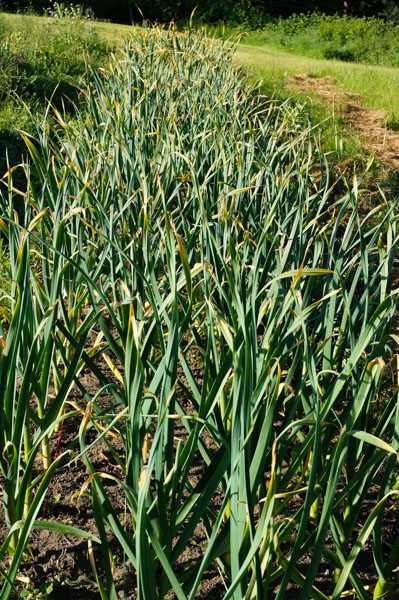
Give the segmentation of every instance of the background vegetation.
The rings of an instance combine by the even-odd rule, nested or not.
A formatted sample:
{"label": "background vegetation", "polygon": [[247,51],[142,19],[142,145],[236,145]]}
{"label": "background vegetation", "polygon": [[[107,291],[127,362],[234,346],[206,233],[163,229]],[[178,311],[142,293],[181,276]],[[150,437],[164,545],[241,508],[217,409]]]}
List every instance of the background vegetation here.
{"label": "background vegetation", "polygon": [[263,25],[262,29],[255,31],[250,31],[245,37],[245,43],[259,46],[264,45],[315,58],[322,58],[395,67],[399,66],[399,25],[395,25],[373,17],[356,18],[345,16],[318,14],[301,14],[271,22]]}

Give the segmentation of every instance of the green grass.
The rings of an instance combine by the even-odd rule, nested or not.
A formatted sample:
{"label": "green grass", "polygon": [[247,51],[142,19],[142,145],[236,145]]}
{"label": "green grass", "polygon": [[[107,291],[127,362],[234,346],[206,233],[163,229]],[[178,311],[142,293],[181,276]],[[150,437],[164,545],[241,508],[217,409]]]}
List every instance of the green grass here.
{"label": "green grass", "polygon": [[275,90],[278,95],[280,88],[286,84],[287,77],[296,74],[307,73],[318,77],[333,76],[343,89],[359,94],[365,106],[370,108],[381,109],[399,118],[399,68],[349,63],[340,61],[319,59],[300,56],[265,46],[253,46],[245,42],[238,47],[237,58],[240,64],[249,68],[252,76],[257,79],[262,79],[269,90]]}
{"label": "green grass", "polygon": [[304,104],[303,112],[315,124],[323,121],[321,141],[324,150],[328,152],[337,150],[339,159],[354,158],[361,162],[367,161],[367,154],[361,145],[362,141],[357,132],[345,126],[345,122],[339,113],[339,106],[324,102],[312,92],[300,93],[290,82],[290,77],[299,74],[307,74],[317,77],[333,76],[337,82],[337,88],[359,94],[361,102],[365,107],[385,111],[388,126],[394,128],[399,119],[399,69],[390,67],[367,65],[306,57],[264,46],[254,46],[243,42],[239,45],[236,55],[237,64],[248,71],[252,80],[261,80],[264,93],[279,100],[291,98]]}
{"label": "green grass", "polygon": [[62,100],[68,105],[68,96],[73,102],[77,97],[76,85],[80,83],[86,72],[86,61],[90,60],[94,67],[99,67],[110,49],[98,35],[92,23],[82,15],[63,11],[42,18],[23,15],[8,15],[0,13],[0,78],[1,84],[0,99],[5,107],[6,116],[1,119],[3,133],[6,126],[7,106],[11,103],[17,106],[16,117],[22,100],[28,109],[37,113],[44,112],[46,99],[52,97],[52,101],[58,108],[62,108]]}
{"label": "green grass", "polygon": [[49,98],[58,110],[66,110],[71,116],[79,99],[79,91],[78,86],[82,84],[87,72],[85,63],[89,60],[96,69],[103,64],[110,50],[115,47],[115,43],[110,44],[97,33],[95,24],[91,23],[79,9],[55,9],[46,17],[38,17],[30,15],[11,15],[0,12],[0,170],[2,175],[6,168],[5,152],[11,165],[17,164],[25,147],[17,130],[33,133],[36,121],[44,116]]}
{"label": "green grass", "polygon": [[[359,19],[320,15],[299,15],[290,18],[260,25],[258,30],[234,28],[211,27],[210,30],[225,39],[244,32],[236,57],[238,63],[248,70],[253,80],[262,80],[264,92],[281,100],[292,97],[306,103],[304,108],[313,123],[329,119],[322,127],[323,149],[330,151],[335,149],[337,135],[339,140],[338,147],[339,156],[344,159],[352,156],[362,161],[366,158],[357,133],[342,126],[344,121],[337,115],[337,107],[327,104],[310,92],[300,93],[289,84],[289,78],[297,74],[308,74],[317,77],[333,76],[336,80],[338,88],[359,94],[364,107],[384,111],[388,128],[397,129],[399,120],[399,71],[398,67],[399,45],[398,27],[391,23],[385,23],[378,19]],[[343,57],[347,60],[335,60]]]}
{"label": "green grass", "polygon": [[[40,39],[41,34],[47,23],[48,17],[44,16],[28,14],[13,14],[12,13],[0,13],[1,20],[10,28],[18,31],[23,30],[29,30],[33,39]],[[112,48],[116,46],[123,48],[123,38],[132,32],[132,26],[107,22],[95,21],[90,21],[90,29],[104,41],[109,43]]]}

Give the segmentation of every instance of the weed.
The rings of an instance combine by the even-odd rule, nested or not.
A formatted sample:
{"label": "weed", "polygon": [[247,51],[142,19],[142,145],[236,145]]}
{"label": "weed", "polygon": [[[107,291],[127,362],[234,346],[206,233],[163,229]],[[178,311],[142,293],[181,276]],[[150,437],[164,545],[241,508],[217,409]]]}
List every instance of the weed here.
{"label": "weed", "polygon": [[386,120],[386,128],[394,131],[399,131],[399,117],[395,114],[389,114]]}
{"label": "weed", "polygon": [[23,589],[19,596],[25,600],[51,600],[51,594],[53,590],[53,583],[45,584],[43,583],[37,588],[28,587]]}

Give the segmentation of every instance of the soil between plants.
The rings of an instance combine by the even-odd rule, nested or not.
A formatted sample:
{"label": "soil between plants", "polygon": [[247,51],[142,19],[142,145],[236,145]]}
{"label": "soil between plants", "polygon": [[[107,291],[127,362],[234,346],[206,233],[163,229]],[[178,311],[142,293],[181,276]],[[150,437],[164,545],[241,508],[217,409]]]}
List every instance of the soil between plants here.
{"label": "soil between plants", "polygon": [[[36,589],[43,583],[54,585],[50,596],[51,600],[98,600],[100,596],[89,561],[87,541],[47,531],[35,532],[31,535],[30,547],[33,557],[25,560],[21,567],[20,576],[31,579]],[[39,518],[63,523],[97,534],[95,522],[92,514],[91,499],[83,495],[78,502],[75,496],[87,479],[88,473],[83,463],[78,461],[67,468],[59,470],[54,476]],[[136,576],[131,564],[125,562],[119,546],[110,536],[109,541],[115,562],[114,578],[119,599],[133,600],[137,599]],[[212,600],[223,599],[226,588],[215,564],[205,574],[196,597]],[[363,585],[370,586],[370,593],[377,579],[370,542],[360,553],[356,563],[356,571]],[[97,471],[121,477],[121,472],[113,462],[106,444],[101,440],[90,452],[90,458]],[[399,533],[399,502],[392,501],[384,516],[384,551],[393,544]],[[200,525],[196,529],[188,547],[178,560],[182,566],[202,556],[207,541],[204,531]],[[333,567],[323,559],[314,586],[327,595],[332,593]],[[74,438],[81,421],[77,416],[65,421],[58,449],[59,453],[63,452]],[[102,480],[116,511],[122,516],[124,512],[124,503],[117,484],[110,480]],[[364,522],[377,501],[378,488],[371,488],[364,504],[360,521]],[[300,589],[296,584],[290,583],[284,596],[288,600],[297,600]],[[311,560],[311,555],[302,558],[297,565],[298,570],[306,577],[306,572]],[[91,374],[80,379],[84,386],[93,393],[96,380]],[[294,496],[287,508],[293,515],[304,500],[299,496]],[[2,512],[0,518],[0,541],[4,540],[8,532]],[[191,483],[195,484],[201,477],[200,465],[191,472]],[[96,563],[99,575],[102,576],[100,548],[95,549]],[[176,422],[176,436],[182,440],[185,435],[185,428]],[[223,498],[221,492],[212,500],[215,507],[221,504]],[[97,432],[93,429],[87,433],[87,443],[95,439]],[[55,433],[52,440],[53,456],[56,450],[59,435]],[[270,600],[276,597],[279,587],[279,581],[277,581]],[[399,598],[399,591],[389,594],[389,598]],[[16,588],[20,592],[24,584],[17,581]],[[328,536],[326,545],[332,547],[332,540]],[[171,600],[176,597],[170,593],[166,600]],[[346,598],[357,598],[349,593]],[[281,548],[289,554],[290,548]],[[71,397],[78,393],[74,390]]]}
{"label": "soil between plants", "polygon": [[[15,587],[19,593],[28,585],[25,580],[30,579],[32,591],[38,590],[41,584],[52,584],[53,588],[49,596],[50,600],[100,600],[100,595],[90,563],[87,541],[75,537],[44,530],[34,530],[30,537],[30,554],[22,563]],[[79,458],[70,466],[59,470],[55,473],[38,517],[39,520],[51,521],[75,527],[99,536],[92,510],[92,501],[87,495],[79,493],[89,476],[87,468]],[[136,574],[131,564],[125,560],[119,545],[110,532],[108,540],[115,564],[114,580],[119,599],[132,600],[137,599]],[[104,441],[100,440],[87,454],[97,472],[112,475],[119,478],[123,475]],[[196,598],[222,599],[226,589],[216,565],[211,565],[203,576]],[[55,433],[51,440],[52,457],[61,455],[75,438],[83,416],[65,419],[61,434]],[[188,546],[179,558],[177,568],[197,560],[202,557],[206,544],[205,530],[198,524]],[[107,494],[122,522],[125,517],[125,507],[123,497],[118,485],[110,479],[101,479]],[[94,397],[99,388],[98,381],[93,374],[87,373],[80,378],[81,385]],[[97,544],[93,544],[97,571],[103,583],[105,582],[101,566],[101,551]],[[195,485],[201,479],[201,460],[190,474],[190,484]],[[0,516],[0,545],[9,533],[2,510]],[[175,436],[184,441],[188,434],[181,422],[176,421]],[[68,399],[83,406],[80,392],[74,387]],[[97,438],[98,432],[93,428],[87,432],[86,440],[87,446]],[[216,509],[223,502],[222,493],[219,489],[212,502]],[[0,476],[0,500],[2,499],[4,479]],[[165,599],[172,600],[175,596],[171,592]],[[118,450],[118,442],[113,440],[113,448]],[[0,567],[8,568],[5,562]],[[49,389],[50,396],[55,390]],[[103,409],[107,408],[103,401]]]}

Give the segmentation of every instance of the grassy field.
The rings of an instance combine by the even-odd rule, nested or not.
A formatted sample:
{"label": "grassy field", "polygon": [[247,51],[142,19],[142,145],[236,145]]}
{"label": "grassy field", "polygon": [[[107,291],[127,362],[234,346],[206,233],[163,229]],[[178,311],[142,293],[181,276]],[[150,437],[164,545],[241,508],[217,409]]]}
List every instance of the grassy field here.
{"label": "grassy field", "polygon": [[[324,148],[331,151],[334,147],[337,132],[340,139],[339,152],[342,158],[352,156],[361,159],[365,157],[356,128],[349,131],[337,102],[326,103],[309,89],[305,90],[305,94],[298,94],[298,88],[290,84],[292,76],[305,74],[317,78],[334,77],[338,90],[359,94],[361,105],[368,109],[383,111],[386,124],[396,130],[399,124],[399,71],[397,67],[398,47],[398,28],[394,24],[384,23],[377,19],[361,19],[330,17],[315,14],[294,16],[288,19],[264,24],[263,29],[244,32],[236,57],[237,63],[244,66],[255,80],[262,79],[264,92],[281,100],[291,96],[307,100],[305,107],[313,123],[329,119],[322,127]],[[225,39],[240,33],[239,28],[224,30],[218,27],[210,30]]]}
{"label": "grassy field", "polygon": [[20,162],[22,152],[25,146],[17,129],[30,133],[35,132],[35,122],[44,118],[48,100],[59,110],[65,110],[72,116],[79,101],[79,88],[86,75],[86,63],[89,55],[93,67],[97,68],[105,62],[110,51],[116,47],[115,41],[109,44],[97,31],[97,25],[90,22],[83,12],[76,8],[68,9],[64,8],[55,9],[46,17],[38,17],[30,15],[11,15],[0,13],[0,168],[3,174],[6,169],[6,151],[11,166]]}
{"label": "grassy field", "polygon": [[365,107],[384,110],[394,121],[399,121],[399,68],[387,67],[305,57],[264,46],[260,47],[241,43],[237,52],[237,62],[248,69],[252,77],[263,81],[266,92],[273,94],[277,97],[281,95],[286,96],[290,89],[287,85],[287,78],[293,75],[306,73],[319,77],[332,76],[343,89],[359,94]]}
{"label": "grassy field", "polygon": [[[339,91],[345,91],[358,94],[361,105],[368,109],[381,110],[383,115],[382,119],[389,127],[398,128],[399,120],[399,68],[351,63],[334,60],[319,59],[302,56],[264,46],[258,47],[241,42],[236,55],[236,63],[247,70],[253,80],[261,80],[264,93],[279,100],[283,100],[291,97],[301,102],[304,106],[304,115],[314,123],[321,123],[321,142],[326,152],[336,151],[338,160],[354,159],[361,163],[367,161],[368,153],[363,144],[367,142],[367,132],[360,132],[347,124],[339,101],[324,102],[311,88],[300,92],[291,79],[296,75],[304,74],[317,78],[333,77],[336,82],[333,87]],[[374,177],[378,178],[378,172],[374,171]],[[387,178],[384,173],[382,179]]]}
{"label": "grassy field", "polygon": [[238,63],[248,68],[252,76],[256,79],[261,79],[264,83],[266,90],[279,96],[281,89],[285,87],[287,79],[290,75],[309,73],[317,77],[333,76],[341,87],[349,91],[358,93],[366,107],[378,109],[382,109],[399,120],[399,68],[350,63],[341,61],[311,58],[273,49],[266,46],[255,46],[244,43],[240,44],[236,57]]}
{"label": "grassy field", "polygon": [[[321,147],[319,131],[307,122],[307,109],[294,102],[267,101],[241,67],[267,69],[268,50],[222,43],[201,32],[135,28],[123,49],[120,32],[114,39],[117,52],[97,68],[81,71],[79,102],[73,112],[49,111],[24,138],[30,158],[23,164],[24,187],[20,189],[11,170],[0,192],[1,274],[9,286],[0,299],[0,503],[0,600],[27,598],[59,600],[80,594],[88,600],[195,600],[202,597],[229,600],[338,600],[352,596],[365,600],[395,597],[399,589],[398,495],[399,420],[397,306],[398,197],[369,191],[362,175],[338,182]],[[112,42],[113,33],[129,29],[99,24],[88,40]],[[273,77],[284,87],[283,54],[269,53],[277,60]]]}

